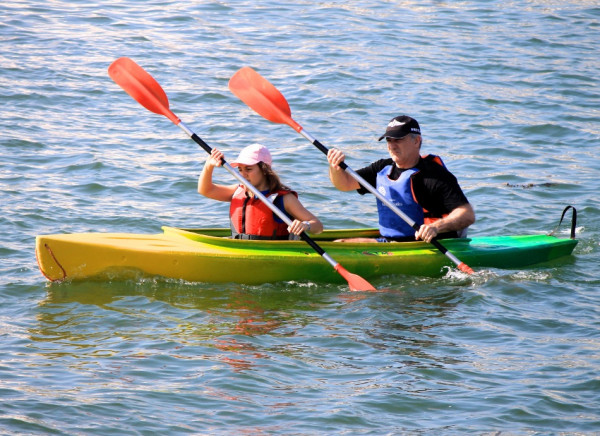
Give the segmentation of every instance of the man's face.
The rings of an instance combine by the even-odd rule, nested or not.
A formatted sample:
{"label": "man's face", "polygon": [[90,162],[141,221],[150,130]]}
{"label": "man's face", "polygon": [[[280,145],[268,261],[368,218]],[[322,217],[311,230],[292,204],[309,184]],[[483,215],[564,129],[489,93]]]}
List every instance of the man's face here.
{"label": "man's face", "polygon": [[402,138],[386,138],[389,153],[396,165],[401,168],[410,168],[417,164],[419,157],[421,139],[419,135],[412,135],[408,134]]}

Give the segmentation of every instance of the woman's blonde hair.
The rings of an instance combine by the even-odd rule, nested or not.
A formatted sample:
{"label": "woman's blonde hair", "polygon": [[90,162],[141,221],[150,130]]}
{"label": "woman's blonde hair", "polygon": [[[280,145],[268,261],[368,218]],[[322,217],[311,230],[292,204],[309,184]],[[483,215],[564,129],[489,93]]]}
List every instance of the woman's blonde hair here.
{"label": "woman's blonde hair", "polygon": [[260,169],[266,177],[268,187],[270,192],[274,192],[280,190],[291,190],[290,188],[282,183],[279,177],[274,171],[271,166],[261,161],[258,165]]}

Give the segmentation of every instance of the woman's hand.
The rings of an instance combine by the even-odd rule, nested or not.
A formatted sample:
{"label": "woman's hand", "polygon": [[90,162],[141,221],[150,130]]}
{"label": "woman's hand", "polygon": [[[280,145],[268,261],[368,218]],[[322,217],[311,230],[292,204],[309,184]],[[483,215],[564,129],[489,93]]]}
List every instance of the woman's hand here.
{"label": "woman's hand", "polygon": [[223,165],[224,155],[221,151],[215,148],[212,148],[210,158],[208,159],[206,163],[213,167],[219,167]]}
{"label": "woman's hand", "polygon": [[310,231],[311,227],[311,225],[309,221],[302,221],[295,219],[289,227],[288,225],[288,231],[293,234],[299,236],[302,232],[306,232]]}

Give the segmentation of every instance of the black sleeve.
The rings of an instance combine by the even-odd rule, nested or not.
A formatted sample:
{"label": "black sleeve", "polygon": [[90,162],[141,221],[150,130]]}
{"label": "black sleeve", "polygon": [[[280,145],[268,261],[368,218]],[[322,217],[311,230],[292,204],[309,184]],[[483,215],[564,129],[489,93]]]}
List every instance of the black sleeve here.
{"label": "black sleeve", "polygon": [[413,180],[413,188],[418,202],[425,209],[437,215],[448,214],[457,207],[467,204],[468,200],[459,185],[455,176],[443,167],[433,164],[434,166],[429,166],[428,170],[418,173]]}
{"label": "black sleeve", "polygon": [[[376,181],[377,175],[384,167],[393,163],[392,158],[386,159],[381,159],[367,166],[356,171],[357,175],[358,174],[374,187],[376,187]],[[356,191],[360,194],[363,195],[370,192],[362,186]]]}

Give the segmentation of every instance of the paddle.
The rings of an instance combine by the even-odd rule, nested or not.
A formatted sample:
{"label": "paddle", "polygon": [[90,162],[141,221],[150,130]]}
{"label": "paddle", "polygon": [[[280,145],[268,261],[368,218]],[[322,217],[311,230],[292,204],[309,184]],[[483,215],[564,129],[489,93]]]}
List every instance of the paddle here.
{"label": "paddle", "polygon": [[[279,90],[266,79],[250,67],[243,67],[232,76],[229,82],[229,89],[240,99],[259,114],[268,120],[276,123],[287,124],[303,136],[317,148],[327,156],[328,148],[303,129],[303,127],[291,118],[291,112],[288,102]],[[361,185],[373,194],[417,232],[420,226],[402,211],[389,201],[343,161],[339,166],[347,172]],[[439,250],[456,264],[461,271],[470,274],[474,273],[471,268],[447,250],[438,240],[434,239],[430,242]]]}
{"label": "paddle", "polygon": [[[170,110],[167,95],[155,79],[134,61],[127,57],[123,57],[116,60],[108,67],[108,75],[133,98],[147,109],[155,113],[166,116],[169,120],[180,127],[183,131],[210,155],[212,148],[193,132]],[[377,291],[372,285],[360,276],[350,273],[331,257],[304,232],[299,236],[328,262],[329,262],[338,273],[347,280],[349,286],[352,291]],[[227,163],[223,159],[223,165],[235,178],[249,189],[289,226],[292,222],[289,217],[272,203],[258,190]]]}

